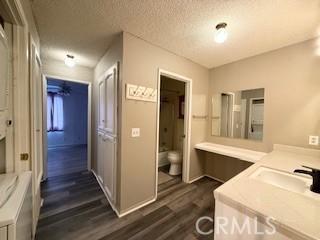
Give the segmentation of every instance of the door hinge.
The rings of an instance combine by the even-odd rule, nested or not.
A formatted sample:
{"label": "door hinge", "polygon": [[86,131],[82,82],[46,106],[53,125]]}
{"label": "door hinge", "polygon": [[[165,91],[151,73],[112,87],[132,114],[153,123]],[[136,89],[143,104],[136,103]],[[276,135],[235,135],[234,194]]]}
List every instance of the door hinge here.
{"label": "door hinge", "polygon": [[29,154],[27,153],[21,153],[20,155],[20,159],[21,161],[25,161],[29,159]]}

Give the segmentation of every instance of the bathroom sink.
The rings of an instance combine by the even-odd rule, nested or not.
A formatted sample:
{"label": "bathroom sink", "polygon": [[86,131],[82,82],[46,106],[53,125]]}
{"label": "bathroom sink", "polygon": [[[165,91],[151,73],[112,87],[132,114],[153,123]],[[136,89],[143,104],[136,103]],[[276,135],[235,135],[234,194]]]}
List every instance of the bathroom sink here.
{"label": "bathroom sink", "polygon": [[255,172],[250,175],[250,178],[252,178],[263,182],[283,189],[310,197],[320,200],[320,194],[314,193],[310,191],[310,187],[312,183],[312,179],[308,177],[301,176],[294,174],[289,173],[280,171],[265,167],[259,167]]}
{"label": "bathroom sink", "polygon": [[16,186],[18,180],[18,176],[15,174],[0,174],[0,208],[4,205],[9,198],[13,192]]}

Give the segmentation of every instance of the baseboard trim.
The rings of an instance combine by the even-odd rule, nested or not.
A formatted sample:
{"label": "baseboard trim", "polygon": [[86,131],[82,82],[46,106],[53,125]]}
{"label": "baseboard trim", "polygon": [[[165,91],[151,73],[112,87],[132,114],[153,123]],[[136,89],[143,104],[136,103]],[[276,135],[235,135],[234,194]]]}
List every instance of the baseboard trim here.
{"label": "baseboard trim", "polygon": [[131,213],[143,207],[156,201],[156,198],[154,198],[146,202],[139,204],[138,206],[128,210],[120,214],[119,217],[122,217]]}
{"label": "baseboard trim", "polygon": [[204,177],[207,177],[212,179],[221,183],[225,183],[226,181],[220,179],[207,174],[205,174]]}
{"label": "baseboard trim", "polygon": [[113,210],[120,219],[121,215],[120,214],[110,199],[105,189],[98,176],[92,168],[91,171],[95,177],[98,183],[106,198],[108,202],[112,208]]}
{"label": "baseboard trim", "polygon": [[204,175],[202,175],[200,176],[188,181],[189,185],[190,184],[199,180],[204,177],[206,176]]}
{"label": "baseboard trim", "polygon": [[120,218],[129,214],[151,203],[156,201],[156,198],[151,199],[146,202],[142,203],[137,206],[133,208],[128,210],[121,213],[120,213],[109,198],[109,197],[102,184],[98,176],[92,168],[91,171],[95,177],[99,185],[107,199],[109,203],[113,210],[119,218]]}
{"label": "baseboard trim", "polygon": [[205,175],[202,175],[193,179],[188,182],[190,184],[199,180],[203,178],[203,177],[207,177],[212,179],[221,183],[223,183],[227,182],[220,179],[207,174],[203,174]]}

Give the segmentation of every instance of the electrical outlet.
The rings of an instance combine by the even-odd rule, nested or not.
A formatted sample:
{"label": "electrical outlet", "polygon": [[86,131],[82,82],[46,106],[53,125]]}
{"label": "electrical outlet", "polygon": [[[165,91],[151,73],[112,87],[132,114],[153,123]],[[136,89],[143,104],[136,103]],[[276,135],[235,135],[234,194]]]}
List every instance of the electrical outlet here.
{"label": "electrical outlet", "polygon": [[134,137],[140,137],[140,128],[132,128],[132,131],[131,136]]}
{"label": "electrical outlet", "polygon": [[309,136],[309,145],[319,145],[319,136]]}

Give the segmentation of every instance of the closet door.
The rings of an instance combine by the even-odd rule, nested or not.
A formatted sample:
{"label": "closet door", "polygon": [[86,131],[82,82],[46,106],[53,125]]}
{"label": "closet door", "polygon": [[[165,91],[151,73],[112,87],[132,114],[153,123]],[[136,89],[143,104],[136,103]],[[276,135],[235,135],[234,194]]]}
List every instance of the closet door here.
{"label": "closet door", "polygon": [[99,82],[99,100],[98,111],[99,116],[98,127],[100,129],[104,129],[105,127],[105,115],[106,117],[105,110],[105,96],[106,90],[105,85],[105,81],[104,79]]}
{"label": "closet door", "polygon": [[114,202],[115,198],[115,181],[116,169],[115,165],[116,155],[116,140],[115,138],[111,136],[105,135],[104,138],[104,161],[104,187],[111,201]]}
{"label": "closet door", "polygon": [[105,116],[106,122],[105,126],[106,128],[107,133],[114,136],[116,135],[116,131],[117,125],[116,123],[117,119],[117,67],[115,64],[115,66],[111,68],[107,71],[107,75],[105,80],[106,88],[105,98],[106,108]]}
{"label": "closet door", "polygon": [[97,165],[97,172],[96,174],[102,184],[104,181],[104,147],[104,134],[100,132],[98,132],[98,144],[97,149],[98,147]]}

